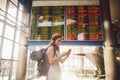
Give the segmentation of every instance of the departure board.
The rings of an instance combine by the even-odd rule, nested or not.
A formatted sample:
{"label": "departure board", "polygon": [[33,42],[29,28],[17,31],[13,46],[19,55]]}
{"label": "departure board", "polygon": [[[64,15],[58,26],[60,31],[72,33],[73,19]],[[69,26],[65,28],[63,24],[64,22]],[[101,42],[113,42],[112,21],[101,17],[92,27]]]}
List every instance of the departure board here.
{"label": "departure board", "polygon": [[33,40],[50,40],[51,35],[57,32],[58,33],[62,34],[64,38],[64,40],[69,41],[77,40],[78,41],[101,41],[102,39],[101,19],[101,17],[100,6],[96,6],[94,5],[92,6],[48,6],[36,7],[32,7],[32,19],[31,34],[30,39]]}
{"label": "departure board", "polygon": [[58,6],[60,7],[55,6],[57,7],[51,7],[45,6],[47,7],[33,7],[32,10],[32,20],[31,35],[31,40],[50,40],[51,35],[55,33],[59,33],[64,36],[64,25],[65,25],[64,21],[65,23],[64,18],[64,7]]}
{"label": "departure board", "polygon": [[66,10],[67,14],[67,40],[92,40],[90,41],[94,40],[98,40],[96,41],[102,40],[102,37],[101,24],[100,8],[99,6],[70,6],[66,8],[67,12]]}

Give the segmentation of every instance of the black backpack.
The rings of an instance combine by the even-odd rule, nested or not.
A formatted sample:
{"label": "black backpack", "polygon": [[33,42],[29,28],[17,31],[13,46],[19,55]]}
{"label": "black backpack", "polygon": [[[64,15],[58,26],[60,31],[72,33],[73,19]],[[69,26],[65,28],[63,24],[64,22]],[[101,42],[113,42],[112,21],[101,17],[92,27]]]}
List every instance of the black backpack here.
{"label": "black backpack", "polygon": [[[31,59],[37,61],[38,62],[37,67],[38,72],[37,77],[43,76],[47,76],[48,71],[49,67],[49,64],[47,54],[47,50],[48,46],[47,48],[42,48],[38,51],[33,51],[30,56]],[[55,47],[54,49],[54,56],[55,54]]]}

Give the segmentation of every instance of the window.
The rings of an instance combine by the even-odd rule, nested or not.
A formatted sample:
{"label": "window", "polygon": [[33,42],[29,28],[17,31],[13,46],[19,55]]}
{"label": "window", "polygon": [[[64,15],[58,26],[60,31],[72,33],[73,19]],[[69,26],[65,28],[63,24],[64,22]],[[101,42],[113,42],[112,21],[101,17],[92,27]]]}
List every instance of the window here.
{"label": "window", "polygon": [[20,2],[19,5],[19,10],[23,11],[24,7]]}
{"label": "window", "polygon": [[16,30],[16,34],[15,38],[16,36],[15,40],[16,42],[20,42],[20,30]]}
{"label": "window", "polygon": [[10,0],[16,5],[18,5],[18,0]]}
{"label": "window", "polygon": [[22,23],[22,15],[23,15],[22,11],[19,10],[18,13],[18,19],[17,23],[18,27],[21,27],[22,25],[21,21]]}
{"label": "window", "polygon": [[[24,8],[24,5],[20,4],[19,1],[20,0],[0,0],[0,48],[2,49],[0,53],[1,57],[0,64],[0,80],[16,80],[17,68],[19,57],[18,59],[19,55],[19,51],[20,47],[19,49],[20,42],[23,42],[19,40],[21,39],[20,38],[21,26],[23,26],[22,21],[23,13],[27,14],[29,13],[23,12]],[[24,26],[26,26],[27,23],[26,22]],[[24,18],[27,20],[28,17]],[[1,43],[2,40],[2,45]],[[4,29],[4,33],[3,31]]]}
{"label": "window", "polygon": [[[94,52],[95,51],[95,47],[94,49],[92,46],[92,50],[90,50],[91,48],[91,47],[83,46],[79,47],[81,46],[60,46],[60,52],[63,52],[69,49],[69,48],[72,49],[71,53],[69,57],[70,58],[67,58],[65,62],[61,65],[59,66],[61,66],[62,76],[62,80],[81,80],[79,79],[84,80],[95,80],[94,77],[90,77],[93,75],[96,75],[96,71],[94,74],[93,72],[97,70],[94,64],[92,63],[91,62],[85,55],[79,55],[77,54],[82,54],[87,50],[89,50]],[[34,61],[32,61],[30,60],[32,59],[28,60],[29,65],[28,66],[27,73],[28,71],[29,80],[34,75],[37,70],[36,69],[36,65]],[[42,47],[47,47],[45,46],[40,46],[34,47],[36,46],[31,46],[30,49],[31,51],[36,50],[38,50]],[[40,80],[46,80],[45,77],[41,77]],[[34,71],[35,69],[35,72]]]}
{"label": "window", "polygon": [[13,42],[9,40],[5,39],[4,38],[3,47],[2,54],[2,58],[7,59],[11,59],[12,53]]}
{"label": "window", "polygon": [[4,12],[6,9],[6,4],[7,0],[0,0],[0,19],[3,20],[5,18],[2,16],[5,16],[5,12]]}
{"label": "window", "polygon": [[14,25],[16,24],[12,24],[16,22],[17,9],[17,7],[11,3],[9,3],[8,13],[7,18],[8,18],[7,22]]}
{"label": "window", "polygon": [[22,21],[22,11],[18,11],[18,20],[21,21]]}
{"label": "window", "polygon": [[0,8],[5,11],[6,9],[6,4],[7,0],[0,0]]}
{"label": "window", "polygon": [[12,16],[8,15],[7,14],[8,19],[7,17],[7,23],[12,24],[10,25],[15,26],[15,21],[16,21]]}
{"label": "window", "polygon": [[8,13],[15,18],[16,18],[17,11],[17,7],[11,3],[9,3]]}
{"label": "window", "polygon": [[13,58],[14,60],[18,60],[19,50],[19,44],[15,43],[14,52]]}
{"label": "window", "polygon": [[4,23],[0,22],[0,37],[2,35],[3,29],[3,24]]}
{"label": "window", "polygon": [[0,46],[1,44],[1,36],[0,38]]}
{"label": "window", "polygon": [[[75,47],[71,46],[73,47],[69,46],[61,46],[60,51],[61,49],[60,53],[61,52],[68,50],[70,47],[72,49],[72,51],[68,59],[66,60],[64,64],[63,63],[61,67],[62,71],[62,76],[63,80],[80,80],[76,78],[81,78],[79,79],[83,78],[79,76],[84,76],[84,73],[87,77],[88,75],[87,79],[89,80],[89,77],[90,76],[93,74],[94,75],[93,73],[87,73],[89,72],[97,70],[96,69],[96,68],[86,56],[82,55],[76,55],[79,54],[83,54],[86,50],[90,50],[91,48],[92,47],[87,47],[87,49],[85,45],[85,48],[83,45],[82,47],[78,46],[73,46]],[[95,48],[92,50],[90,51],[93,51],[94,53]],[[90,77],[91,80],[95,80],[93,79],[91,79]],[[64,78],[65,77],[67,78]]]}
{"label": "window", "polygon": [[16,80],[17,67],[17,62],[14,61],[12,67],[12,78],[11,76],[12,79],[10,80]]}
{"label": "window", "polygon": [[0,20],[4,20],[5,12],[0,9]]}
{"label": "window", "polygon": [[0,76],[0,80],[9,80],[9,76],[10,68],[10,61],[4,60],[5,59],[1,60],[1,64],[0,68],[1,68]]}
{"label": "window", "polygon": [[14,39],[14,28],[8,25],[6,25],[5,32],[5,37],[12,40]]}

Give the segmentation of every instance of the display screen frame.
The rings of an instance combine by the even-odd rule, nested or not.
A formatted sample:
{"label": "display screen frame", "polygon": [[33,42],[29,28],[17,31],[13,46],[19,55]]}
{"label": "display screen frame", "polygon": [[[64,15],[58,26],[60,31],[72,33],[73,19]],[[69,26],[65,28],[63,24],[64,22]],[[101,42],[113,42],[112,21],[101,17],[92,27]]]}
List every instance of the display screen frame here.
{"label": "display screen frame", "polygon": [[[65,16],[64,16],[64,23],[65,23],[63,26],[64,27],[63,36],[65,38],[63,39],[64,41],[103,41],[103,31],[102,31],[102,27],[101,24],[102,24],[102,20],[101,20],[101,12],[98,13],[100,14],[100,18],[99,21],[100,23],[99,23],[99,28],[101,28],[100,32],[101,32],[101,35],[100,35],[101,39],[98,40],[95,40],[93,39],[93,40],[90,40],[90,39],[80,39],[78,40],[78,39],[71,39],[71,40],[67,39],[67,36],[68,36],[67,31],[68,29],[67,29],[67,17],[66,17],[67,15],[66,15],[68,13],[66,12],[66,7],[68,7],[68,6],[63,6],[65,9],[64,9],[64,14],[65,14]],[[42,39],[31,39],[31,34],[30,34],[30,40],[42,41]],[[100,6],[99,5],[83,5],[83,6],[93,6],[94,7],[94,6],[99,6],[100,9]],[[44,41],[46,40],[49,41],[52,34],[50,35],[48,39],[46,39]],[[32,19],[32,24],[33,24],[33,19]],[[41,7],[41,6],[37,6],[37,7]],[[42,7],[46,7],[46,6],[42,6]],[[55,6],[51,6],[51,7],[55,7]],[[31,26],[31,29],[32,29],[32,26]],[[78,36],[75,36],[78,37]],[[32,30],[31,31],[32,32]],[[79,6],[79,5],[78,5]],[[81,5],[80,6],[81,6]],[[36,7],[36,6],[35,6]],[[50,27],[49,27],[50,28]],[[83,36],[82,36],[83,37]]]}

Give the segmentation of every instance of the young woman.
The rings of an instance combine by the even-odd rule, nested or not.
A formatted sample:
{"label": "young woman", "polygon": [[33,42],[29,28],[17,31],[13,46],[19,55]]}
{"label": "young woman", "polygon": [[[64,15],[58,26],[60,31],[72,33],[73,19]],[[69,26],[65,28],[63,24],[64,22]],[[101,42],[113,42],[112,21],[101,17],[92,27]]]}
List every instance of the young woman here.
{"label": "young woman", "polygon": [[52,35],[50,45],[47,50],[48,58],[50,66],[49,69],[47,77],[47,80],[61,80],[61,70],[59,62],[63,63],[68,57],[71,52],[71,49],[70,49],[66,52],[62,52],[60,55],[59,47],[62,41],[62,35],[61,35],[57,33],[56,33]]}

